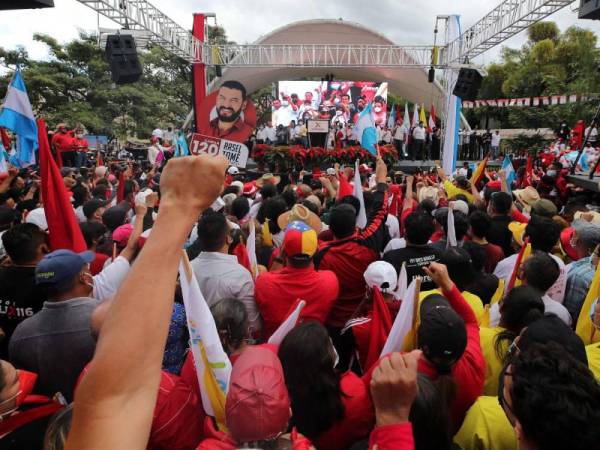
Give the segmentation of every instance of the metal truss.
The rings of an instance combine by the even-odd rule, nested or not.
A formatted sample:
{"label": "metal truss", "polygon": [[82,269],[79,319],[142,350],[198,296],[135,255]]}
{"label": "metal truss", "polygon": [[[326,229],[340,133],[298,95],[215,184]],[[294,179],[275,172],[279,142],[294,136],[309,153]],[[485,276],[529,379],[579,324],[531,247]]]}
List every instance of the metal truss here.
{"label": "metal truss", "polygon": [[191,63],[199,61],[202,48],[202,43],[192,36],[190,32],[176,23],[146,0],[76,0],[95,11],[119,24],[122,28],[133,30],[144,30],[150,32],[152,41],[160,45],[174,54],[183,58]]}
{"label": "metal truss", "polygon": [[459,38],[448,44],[442,53],[442,57],[445,64],[469,61],[476,56],[497,45],[524,30],[534,23],[543,19],[573,2],[573,0],[506,0],[471,27],[461,34]]}
{"label": "metal truss", "polygon": [[[202,63],[208,66],[249,67],[400,67],[425,68],[431,65],[433,46],[427,46],[304,44],[282,45],[214,45],[201,42],[146,0],[76,0],[124,27],[131,30],[144,30],[148,32],[152,41],[192,63]],[[439,60],[435,67],[442,68],[469,60],[506,40],[536,22],[570,4],[574,0],[505,0],[457,39],[441,49]]]}
{"label": "metal truss", "polygon": [[310,44],[278,45],[260,45],[213,45],[205,46],[206,51],[202,51],[202,62],[207,65],[220,65],[230,67],[361,67],[369,66],[390,67],[428,67],[431,62],[432,46],[363,45],[332,44],[328,45]]}

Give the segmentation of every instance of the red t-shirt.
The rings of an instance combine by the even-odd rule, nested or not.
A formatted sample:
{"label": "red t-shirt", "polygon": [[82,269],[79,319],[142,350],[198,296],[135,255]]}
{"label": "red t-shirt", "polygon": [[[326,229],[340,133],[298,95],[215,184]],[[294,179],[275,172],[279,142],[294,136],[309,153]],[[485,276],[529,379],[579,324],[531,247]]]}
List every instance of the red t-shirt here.
{"label": "red t-shirt", "polygon": [[412,424],[409,422],[377,427],[372,431],[369,440],[369,449],[373,450],[376,445],[378,450],[414,450],[414,442],[412,428]]}
{"label": "red t-shirt", "polygon": [[109,256],[105,254],[96,252],[95,254],[95,258],[90,265],[90,271],[93,276],[97,275],[99,273],[103,270],[104,265]]}
{"label": "red t-shirt", "polygon": [[311,267],[302,269],[286,267],[277,272],[269,272],[261,274],[255,281],[255,299],[263,319],[263,338],[268,339],[287,317],[289,312],[298,299],[306,300],[306,304],[301,312],[300,321],[315,320],[324,324],[334,302],[338,296],[339,290],[339,284],[335,273],[328,270],[316,271]]}
{"label": "red t-shirt", "polygon": [[483,246],[486,252],[486,259],[484,267],[484,271],[488,273],[493,273],[498,263],[505,258],[504,252],[500,246],[493,244],[489,243]]}
{"label": "red t-shirt", "polygon": [[73,151],[73,137],[68,133],[55,133],[52,138],[51,143],[57,152],[64,152]]}
{"label": "red t-shirt", "polygon": [[340,382],[340,386],[343,393],[342,399],[345,409],[344,417],[333,425],[330,429],[320,435],[314,442],[316,448],[320,450],[345,450],[354,443],[367,437],[375,424],[375,420],[374,409],[370,395],[369,388],[369,380],[364,379],[349,371],[342,375]]}
{"label": "red t-shirt", "polygon": [[248,140],[252,133],[253,129],[240,118],[237,119],[232,128],[222,133],[218,126],[218,119],[213,119],[210,123],[210,128],[206,129],[200,129],[200,133],[208,136],[215,137],[242,143]]}

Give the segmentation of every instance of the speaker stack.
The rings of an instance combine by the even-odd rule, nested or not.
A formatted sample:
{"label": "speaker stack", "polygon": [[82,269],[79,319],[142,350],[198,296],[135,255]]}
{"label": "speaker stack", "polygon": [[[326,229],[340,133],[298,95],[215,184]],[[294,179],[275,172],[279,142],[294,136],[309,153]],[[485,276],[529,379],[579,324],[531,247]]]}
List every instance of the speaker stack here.
{"label": "speaker stack", "polygon": [[483,79],[481,74],[476,69],[461,68],[458,77],[457,81],[453,90],[453,94],[463,100],[468,100],[472,101],[476,99]]}
{"label": "speaker stack", "polygon": [[135,41],[133,35],[121,34],[111,35],[107,36],[106,54],[110,64],[112,79],[116,84],[132,83],[138,80],[142,74],[142,70],[137,53]]}

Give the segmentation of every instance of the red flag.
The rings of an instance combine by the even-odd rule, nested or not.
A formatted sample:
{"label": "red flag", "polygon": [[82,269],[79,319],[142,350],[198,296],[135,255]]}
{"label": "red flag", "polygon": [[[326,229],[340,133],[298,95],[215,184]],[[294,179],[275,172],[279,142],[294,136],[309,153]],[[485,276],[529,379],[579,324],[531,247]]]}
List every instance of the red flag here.
{"label": "red flag", "polygon": [[353,195],[353,189],[351,185],[349,183],[344,174],[340,173],[339,176],[339,188],[337,196],[338,201],[342,199],[342,198],[346,196]]}
{"label": "red flag", "polygon": [[373,308],[371,324],[371,330],[369,342],[369,347],[365,365],[363,369],[366,372],[378,361],[387,339],[392,326],[391,314],[380,290],[375,286],[373,289]]}
{"label": "red flag", "polygon": [[238,260],[238,263],[245,267],[252,275],[252,268],[247,250],[245,245],[241,242],[236,245],[232,253],[232,254],[236,256]]}
{"label": "red flag", "polygon": [[529,237],[526,237],[523,243],[523,245],[517,256],[517,258],[512,272],[506,292],[509,292],[517,283],[517,279],[518,273],[524,260],[528,258],[531,251],[531,247],[529,245]]}
{"label": "red flag", "polygon": [[7,152],[10,151],[10,139],[5,129],[4,128],[0,128],[0,133],[1,141],[3,146]]}
{"label": "red flag", "polygon": [[529,155],[527,161],[526,166],[525,177],[523,183],[523,188],[532,185],[533,175],[533,159],[531,155]]}
{"label": "red flag", "polygon": [[121,171],[119,175],[118,187],[117,192],[117,199],[116,197],[117,204],[123,201],[125,197],[125,178],[124,171]]}
{"label": "red flag", "polygon": [[48,226],[50,246],[52,250],[67,249],[77,252],[84,252],[87,248],[71,203],[69,195],[60,172],[52,157],[46,131],[46,126],[44,120],[40,119],[38,124],[39,155],[41,178],[41,188],[44,210]]}

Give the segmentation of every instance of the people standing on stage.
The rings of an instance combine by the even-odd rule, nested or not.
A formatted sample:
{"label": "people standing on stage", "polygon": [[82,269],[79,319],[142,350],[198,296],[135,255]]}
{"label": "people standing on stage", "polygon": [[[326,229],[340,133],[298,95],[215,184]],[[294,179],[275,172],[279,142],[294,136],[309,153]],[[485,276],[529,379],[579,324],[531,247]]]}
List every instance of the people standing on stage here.
{"label": "people standing on stage", "polygon": [[88,141],[84,138],[85,130],[82,124],[78,124],[75,129],[73,141],[73,146],[76,151],[76,167],[78,168],[87,166],[87,154],[89,150],[89,145]]}
{"label": "people standing on stage", "polygon": [[160,143],[160,138],[155,136],[151,136],[151,145],[148,149],[148,161],[152,167],[153,166],[162,162],[164,156],[162,147]]}
{"label": "people standing on stage", "polygon": [[501,138],[499,134],[499,130],[496,130],[492,136],[491,139],[491,143],[492,159],[495,160],[498,158],[500,145]]}
{"label": "people standing on stage", "polygon": [[424,125],[421,120],[418,125],[412,132],[413,142],[411,159],[413,160],[417,159],[422,161],[424,154],[425,140],[426,130],[424,129]]}
{"label": "people standing on stage", "polygon": [[392,132],[386,126],[383,130],[382,136],[382,140],[384,145],[387,145],[392,143]]}
{"label": "people standing on stage", "polygon": [[478,126],[475,126],[475,128],[471,130],[470,141],[470,158],[468,159],[476,160],[480,159],[479,158],[478,156],[479,152],[479,137],[477,133]]}
{"label": "people standing on stage", "polygon": [[[437,127],[434,127],[431,137],[431,151],[430,158],[434,161],[440,159],[441,134],[441,129]],[[465,140],[469,138],[468,132],[464,135]]]}
{"label": "people standing on stage", "polygon": [[65,123],[59,123],[52,138],[51,143],[55,150],[55,154],[58,161],[62,161],[62,166],[75,167],[76,159],[76,153],[73,148],[73,136],[67,131],[67,127]]}
{"label": "people standing on stage", "polygon": [[402,123],[400,119],[396,123],[393,132],[394,144],[398,153],[399,160],[404,158],[404,143],[406,132],[406,130]]}
{"label": "people standing on stage", "polygon": [[304,120],[299,120],[298,125],[298,134],[297,132],[299,144],[306,148],[308,147],[308,142],[307,138],[308,136],[307,125]]}
{"label": "people standing on stage", "polygon": [[276,136],[276,130],[271,121],[268,121],[265,127],[263,132],[264,138],[264,143],[269,145],[275,143],[277,139]]}
{"label": "people standing on stage", "polygon": [[[482,137],[483,150],[483,154],[486,155],[490,152],[491,145],[492,141],[492,134],[489,128],[485,132]],[[475,159],[479,159],[481,158],[477,158]]]}

